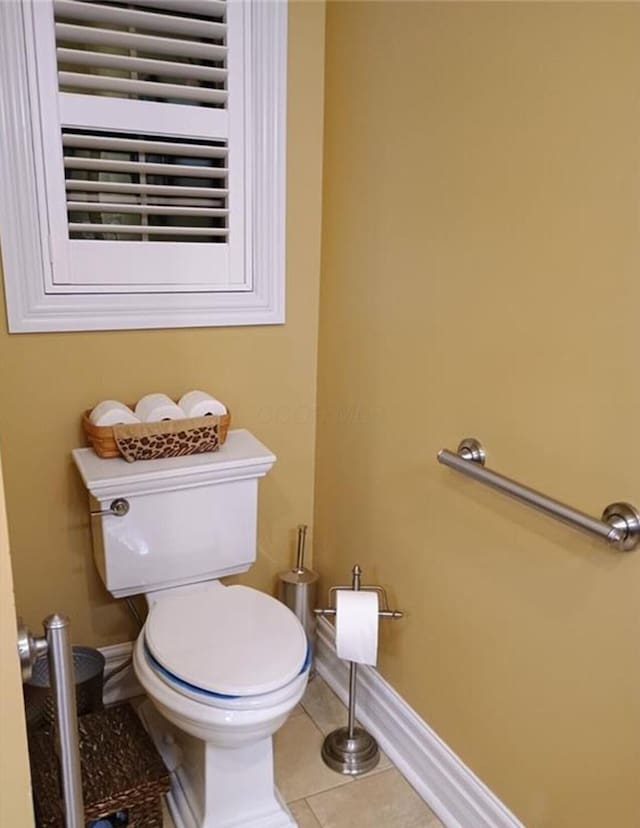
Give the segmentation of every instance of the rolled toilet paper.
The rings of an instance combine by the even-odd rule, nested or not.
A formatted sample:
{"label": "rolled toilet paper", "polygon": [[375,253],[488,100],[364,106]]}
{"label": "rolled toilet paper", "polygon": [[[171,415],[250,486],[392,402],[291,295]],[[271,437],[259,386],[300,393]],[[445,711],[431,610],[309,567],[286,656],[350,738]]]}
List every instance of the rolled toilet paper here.
{"label": "rolled toilet paper", "polygon": [[89,418],[92,423],[97,426],[109,426],[121,424],[126,424],[139,423],[140,420],[129,407],[118,401],[112,400],[104,400],[97,405],[90,413]]}
{"label": "rolled toilet paper", "polygon": [[183,419],[185,415],[180,407],[166,395],[161,393],[153,393],[145,396],[138,401],[135,408],[135,415],[143,422],[157,422],[165,420],[174,420]]}
{"label": "rolled toilet paper", "polygon": [[342,659],[375,666],[377,661],[379,615],[379,604],[377,592],[363,591],[338,590],[336,596],[336,643],[337,655]]}
{"label": "rolled toilet paper", "polygon": [[227,410],[224,404],[205,392],[197,390],[192,390],[183,395],[178,402],[179,407],[183,410],[184,416],[189,418],[216,415],[223,415],[227,414]]}

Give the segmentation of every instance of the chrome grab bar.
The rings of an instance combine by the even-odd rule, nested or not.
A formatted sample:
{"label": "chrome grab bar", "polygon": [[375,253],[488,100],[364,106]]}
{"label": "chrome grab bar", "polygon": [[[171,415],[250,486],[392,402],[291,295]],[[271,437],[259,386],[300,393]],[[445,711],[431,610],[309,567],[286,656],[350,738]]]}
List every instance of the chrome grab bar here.
{"label": "chrome grab bar", "polygon": [[602,539],[615,546],[622,551],[632,551],[640,542],[640,511],[634,506],[628,503],[613,503],[606,507],[600,520],[541,493],[510,478],[484,467],[486,454],[480,442],[473,438],[466,438],[459,445],[456,453],[443,449],[437,455],[438,462],[464,474],[479,482],[490,486],[517,500],[565,523],[583,530]]}

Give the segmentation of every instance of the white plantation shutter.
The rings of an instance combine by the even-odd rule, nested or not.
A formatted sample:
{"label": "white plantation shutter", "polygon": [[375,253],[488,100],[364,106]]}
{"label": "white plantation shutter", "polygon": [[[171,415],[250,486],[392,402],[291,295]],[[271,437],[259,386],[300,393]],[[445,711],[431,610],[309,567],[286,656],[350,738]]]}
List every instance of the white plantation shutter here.
{"label": "white plantation shutter", "polygon": [[276,324],[284,322],[285,244],[287,0],[0,0],[0,241],[9,331],[22,332]]}
{"label": "white plantation shutter", "polygon": [[249,184],[245,150],[245,98],[249,76],[245,70],[246,4],[233,0],[131,0],[125,3],[109,0],[58,0],[33,4],[37,84],[43,139],[43,163],[54,290],[116,292],[251,290],[249,245],[250,226],[246,192]]}

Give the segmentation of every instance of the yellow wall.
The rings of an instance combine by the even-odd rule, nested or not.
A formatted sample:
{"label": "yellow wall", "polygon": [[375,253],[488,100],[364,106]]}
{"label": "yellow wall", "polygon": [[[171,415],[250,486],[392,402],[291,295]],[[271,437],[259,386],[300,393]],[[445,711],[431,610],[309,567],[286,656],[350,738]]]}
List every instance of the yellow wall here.
{"label": "yellow wall", "polygon": [[283,326],[244,328],[17,335],[0,332],[0,437],[4,454],[10,534],[18,608],[32,627],[39,628],[42,619],[54,609],[72,616],[74,640],[93,646],[131,639],[133,631],[125,608],[107,595],[92,564],[85,494],[69,458],[71,449],[84,443],[79,425],[80,412],[106,396],[130,401],[157,389],[175,396],[194,386],[211,390],[231,407],[234,426],[249,428],[279,456],[275,468],[260,487],[260,558],[246,580],[270,590],[274,573],[291,561],[293,528],[300,522],[311,522],[313,494],[322,142],[324,3],[290,4],[287,253],[287,323]]}
{"label": "yellow wall", "polygon": [[0,693],[0,825],[16,828],[27,828],[33,824],[33,818],[27,750],[26,730],[23,709],[20,671],[16,648],[16,619],[4,497],[2,467],[0,462],[0,685],[2,689]]}
{"label": "yellow wall", "polygon": [[384,676],[530,828],[636,828],[640,823],[640,622],[639,605],[640,551],[624,556],[437,465],[436,451],[470,434],[483,439],[493,467],[597,515],[613,499],[640,501],[638,310],[640,306],[639,146],[640,10],[639,4],[363,3],[330,2],[327,20],[325,149],[315,552],[325,583],[344,583],[355,560],[363,566],[366,580],[384,584],[408,617],[383,628],[381,666]]}

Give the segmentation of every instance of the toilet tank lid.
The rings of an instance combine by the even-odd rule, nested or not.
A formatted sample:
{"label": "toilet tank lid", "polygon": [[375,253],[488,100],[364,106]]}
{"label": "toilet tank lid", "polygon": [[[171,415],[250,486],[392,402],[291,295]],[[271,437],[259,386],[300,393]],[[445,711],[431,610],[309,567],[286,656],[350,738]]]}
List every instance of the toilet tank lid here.
{"label": "toilet tank lid", "polygon": [[186,488],[219,482],[265,476],[277,459],[274,454],[247,430],[239,429],[230,431],[224,444],[216,452],[129,463],[121,458],[99,458],[91,448],[74,449],[72,453],[74,461],[88,490],[98,499],[102,499]]}
{"label": "toilet tank lid", "polygon": [[156,592],[144,627],[145,642],[151,654],[163,668],[181,680],[209,692],[232,696],[260,695],[278,689],[293,680],[304,666],[307,653],[307,639],[301,624],[288,608],[270,596],[248,587],[235,585],[221,589],[196,588],[178,592],[168,591],[165,597]]}

